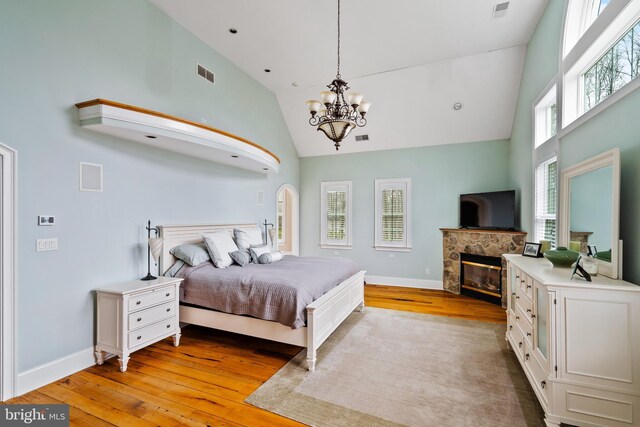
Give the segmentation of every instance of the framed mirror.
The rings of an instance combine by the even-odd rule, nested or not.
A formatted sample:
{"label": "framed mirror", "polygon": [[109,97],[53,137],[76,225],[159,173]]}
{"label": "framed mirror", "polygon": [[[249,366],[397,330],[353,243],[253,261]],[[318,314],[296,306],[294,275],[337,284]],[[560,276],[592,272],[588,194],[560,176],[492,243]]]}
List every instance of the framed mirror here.
{"label": "framed mirror", "polygon": [[558,245],[579,251],[584,255],[591,254],[598,262],[598,273],[614,279],[618,279],[619,263],[619,216],[620,194],[620,151],[616,148],[562,170],[561,175],[560,214],[558,232]]}

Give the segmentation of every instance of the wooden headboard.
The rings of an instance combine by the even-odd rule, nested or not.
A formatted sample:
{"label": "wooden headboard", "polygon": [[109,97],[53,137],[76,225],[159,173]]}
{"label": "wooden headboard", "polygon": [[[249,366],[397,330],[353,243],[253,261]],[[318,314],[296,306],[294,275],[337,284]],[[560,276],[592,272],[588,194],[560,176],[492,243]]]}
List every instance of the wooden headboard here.
{"label": "wooden headboard", "polygon": [[168,252],[174,247],[182,244],[193,243],[198,243],[203,241],[201,235],[204,233],[212,232],[226,229],[231,235],[234,228],[243,229],[254,229],[258,228],[258,224],[248,224],[223,224],[183,225],[163,225],[157,226],[160,232],[160,236],[164,238],[163,246],[159,262],[159,271],[163,273],[172,266],[176,259]]}

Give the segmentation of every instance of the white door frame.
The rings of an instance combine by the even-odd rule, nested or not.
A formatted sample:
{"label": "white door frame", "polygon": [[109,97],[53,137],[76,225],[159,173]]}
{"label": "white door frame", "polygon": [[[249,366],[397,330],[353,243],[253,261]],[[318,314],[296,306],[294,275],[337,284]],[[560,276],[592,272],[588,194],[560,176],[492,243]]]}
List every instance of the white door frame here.
{"label": "white door frame", "polygon": [[15,306],[16,296],[16,229],[17,217],[16,213],[17,203],[17,152],[4,144],[0,143],[0,170],[2,182],[0,190],[0,306],[2,312],[0,316],[0,401],[5,401],[15,396],[16,376],[16,314]]}
{"label": "white door frame", "polygon": [[[286,190],[290,191],[292,195],[292,209],[291,228],[295,238],[292,239],[292,245],[291,249],[293,255],[299,255],[299,246],[300,236],[299,217],[300,203],[299,194],[296,188],[290,184],[284,184],[279,187],[276,193],[276,212],[275,216],[277,224],[278,211],[277,200],[281,191]],[[277,233],[276,234],[276,250],[278,246]]]}

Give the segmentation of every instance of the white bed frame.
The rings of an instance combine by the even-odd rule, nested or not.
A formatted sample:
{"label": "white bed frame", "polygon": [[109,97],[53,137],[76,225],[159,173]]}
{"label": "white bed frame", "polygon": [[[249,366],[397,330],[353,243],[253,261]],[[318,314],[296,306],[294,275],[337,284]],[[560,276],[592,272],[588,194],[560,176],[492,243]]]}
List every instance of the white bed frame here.
{"label": "white bed frame", "polygon": [[[307,348],[307,363],[309,371],[314,371],[317,357],[317,349],[346,318],[354,310],[362,311],[364,307],[364,270],[355,274],[321,297],[307,306],[307,326],[295,330],[276,322],[257,319],[251,317],[229,314],[211,310],[180,305],[180,321],[188,324],[192,324],[295,345]],[[158,271],[164,272],[175,262],[175,258],[169,253],[170,249],[181,244],[202,242],[201,233],[226,230],[232,233],[232,228],[245,229],[253,229],[258,228],[256,224],[226,224],[222,225],[169,225],[159,226],[160,236],[165,238]]]}

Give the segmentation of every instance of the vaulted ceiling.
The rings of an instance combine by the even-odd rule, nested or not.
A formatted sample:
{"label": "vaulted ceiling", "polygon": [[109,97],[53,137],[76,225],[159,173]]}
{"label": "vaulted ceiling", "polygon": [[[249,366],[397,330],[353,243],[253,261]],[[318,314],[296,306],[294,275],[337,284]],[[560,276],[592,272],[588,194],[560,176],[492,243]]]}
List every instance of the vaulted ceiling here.
{"label": "vaulted ceiling", "polygon": [[[342,144],[341,153],[501,139],[510,137],[526,46],[549,0],[511,0],[503,17],[494,17],[495,6],[508,0],[453,0],[441,1],[409,0],[342,0],[341,73],[353,91],[361,92],[372,103],[366,127],[355,129]],[[336,75],[337,23],[337,1],[283,0],[149,0],[155,5],[276,94],[292,138],[301,157],[336,153],[333,143],[309,124],[305,100],[319,98],[319,93]],[[369,134],[369,141],[355,141],[355,135]],[[451,107],[458,101],[464,107],[457,111]],[[238,29],[236,34],[229,33],[230,28]]]}

